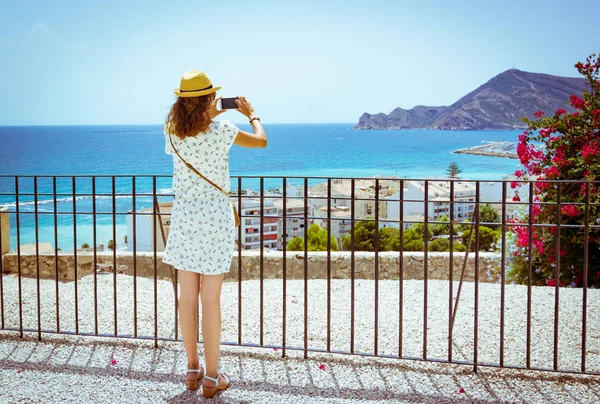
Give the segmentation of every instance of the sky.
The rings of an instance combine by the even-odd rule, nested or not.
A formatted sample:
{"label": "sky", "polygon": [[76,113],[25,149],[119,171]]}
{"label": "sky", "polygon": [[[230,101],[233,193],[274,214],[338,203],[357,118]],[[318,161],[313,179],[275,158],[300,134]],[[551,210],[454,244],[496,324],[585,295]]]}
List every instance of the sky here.
{"label": "sky", "polygon": [[[396,107],[411,108],[417,105],[449,105],[498,74],[511,68],[534,72],[577,77],[573,64],[600,50],[600,35],[597,30],[600,1],[509,0],[499,1],[466,0],[272,1],[99,1],[54,1],[0,0],[0,125],[41,125],[156,124],[164,122],[182,74],[189,70],[205,70],[214,84],[222,86],[221,96],[245,95],[265,123],[356,123],[363,112],[388,113]],[[222,116],[235,122],[245,122],[245,117],[231,110]]]}

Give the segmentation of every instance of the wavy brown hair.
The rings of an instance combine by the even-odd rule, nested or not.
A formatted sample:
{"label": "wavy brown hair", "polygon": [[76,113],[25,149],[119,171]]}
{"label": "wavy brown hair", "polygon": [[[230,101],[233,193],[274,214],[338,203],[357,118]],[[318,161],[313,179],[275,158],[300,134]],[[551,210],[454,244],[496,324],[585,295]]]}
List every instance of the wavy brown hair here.
{"label": "wavy brown hair", "polygon": [[173,105],[166,119],[166,127],[169,133],[174,134],[183,139],[188,136],[193,136],[207,131],[212,120],[209,115],[210,106],[215,97],[215,92],[204,96],[196,97],[179,97]]}

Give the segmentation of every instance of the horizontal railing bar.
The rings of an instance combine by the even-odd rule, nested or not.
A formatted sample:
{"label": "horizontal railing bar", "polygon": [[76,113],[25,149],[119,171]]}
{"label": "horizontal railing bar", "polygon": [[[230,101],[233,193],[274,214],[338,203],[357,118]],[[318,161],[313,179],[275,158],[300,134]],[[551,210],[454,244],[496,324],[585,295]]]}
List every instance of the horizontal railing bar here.
{"label": "horizontal railing bar", "polygon": [[[288,180],[292,179],[309,179],[355,180],[373,181],[377,180],[425,182],[433,183],[440,182],[449,182],[472,183],[476,182],[485,183],[516,183],[520,184],[539,183],[580,183],[583,181],[577,180],[547,180],[527,179],[509,180],[503,179],[499,180],[493,179],[455,179],[445,178],[441,179],[427,178],[412,178],[391,176],[369,177],[354,177],[338,176],[334,177],[326,176],[302,176],[254,175],[236,175],[232,174],[229,178],[257,179],[261,178],[282,180],[284,177]],[[29,174],[0,174],[0,178],[12,178],[16,177],[23,178],[54,178],[93,178],[130,178],[134,177],[139,178],[168,178],[173,176],[170,174],[77,174],[73,175],[61,174],[45,174],[41,175]],[[593,184],[600,184],[600,180],[584,181]]]}

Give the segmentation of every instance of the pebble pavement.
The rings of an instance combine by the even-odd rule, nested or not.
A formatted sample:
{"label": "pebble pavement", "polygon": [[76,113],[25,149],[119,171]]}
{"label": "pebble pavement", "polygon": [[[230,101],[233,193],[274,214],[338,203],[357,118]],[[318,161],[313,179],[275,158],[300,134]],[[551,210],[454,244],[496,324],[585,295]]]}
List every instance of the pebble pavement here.
{"label": "pebble pavement", "polygon": [[[309,352],[307,360],[300,351],[287,350],[287,357],[282,359],[280,349],[224,346],[221,366],[233,379],[232,387],[214,400],[204,400],[199,393],[187,392],[183,382],[186,360],[181,342],[162,342],[154,349],[153,341],[44,334],[40,343],[36,333],[26,333],[22,340],[16,331],[0,331],[0,402],[209,402],[241,403],[250,402],[338,403],[363,402],[520,402],[537,403],[600,402],[600,376],[590,376],[481,367],[473,374],[471,366]],[[581,324],[582,290],[561,288],[560,293],[558,347],[559,370],[577,370],[581,365]],[[531,366],[545,368],[553,366],[554,288],[532,288],[532,337]],[[527,287],[506,285],[504,361],[506,365],[524,366],[526,353]],[[479,284],[478,361],[489,363],[499,363],[499,335],[500,287],[496,284]],[[430,281],[428,285],[427,358],[448,359],[448,281]],[[424,282],[405,280],[403,286],[402,350],[405,356],[422,356]],[[398,281],[381,281],[378,286],[379,308],[377,347],[379,354],[397,355],[399,348]],[[355,351],[373,353],[375,346],[375,281],[355,280]],[[350,350],[350,280],[331,280],[331,350]],[[465,283],[459,303],[452,347],[453,360],[473,361],[474,283]],[[307,339],[310,348],[327,349],[327,280],[309,280],[308,285],[308,320]],[[263,345],[280,346],[282,341],[283,293],[282,280],[264,280],[262,290],[264,300]],[[286,345],[302,347],[304,342],[304,281],[287,281],[286,312]],[[242,339],[244,343],[260,343],[260,280],[242,282]],[[590,371],[600,372],[600,294],[595,290],[589,290],[587,311],[586,367]],[[133,277],[117,275],[117,332],[121,335],[132,334],[134,328]],[[137,323],[139,335],[152,336],[154,332],[154,280],[137,278]],[[102,274],[97,277],[98,332],[114,334],[113,274]],[[174,337],[173,289],[169,281],[157,281],[158,336]],[[223,340],[236,342],[238,335],[238,283],[225,283],[223,290]],[[93,275],[78,280],[79,332],[95,332]],[[18,279],[7,274],[2,279],[4,328],[19,327]],[[40,280],[41,329],[56,329],[56,283],[50,280]],[[74,283],[58,283],[60,330],[74,331]],[[22,279],[23,327],[37,329],[37,283],[35,279]]]}

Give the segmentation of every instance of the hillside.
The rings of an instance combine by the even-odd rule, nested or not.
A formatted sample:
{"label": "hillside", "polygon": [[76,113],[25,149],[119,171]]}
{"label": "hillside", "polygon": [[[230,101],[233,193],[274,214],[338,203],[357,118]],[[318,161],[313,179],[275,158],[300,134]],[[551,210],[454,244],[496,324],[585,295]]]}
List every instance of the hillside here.
{"label": "hillside", "polygon": [[533,112],[540,110],[552,115],[559,108],[571,109],[567,102],[571,94],[581,94],[586,87],[585,79],[581,78],[573,78],[526,72],[514,69],[510,69],[496,76],[475,90],[466,95],[450,106],[439,106],[435,107],[417,106],[409,110],[397,108],[387,115],[382,113],[372,115],[367,113],[363,114],[355,128],[360,129],[413,129],[417,128],[428,129],[464,130],[515,129],[526,127],[521,117],[526,116],[533,119]]}

